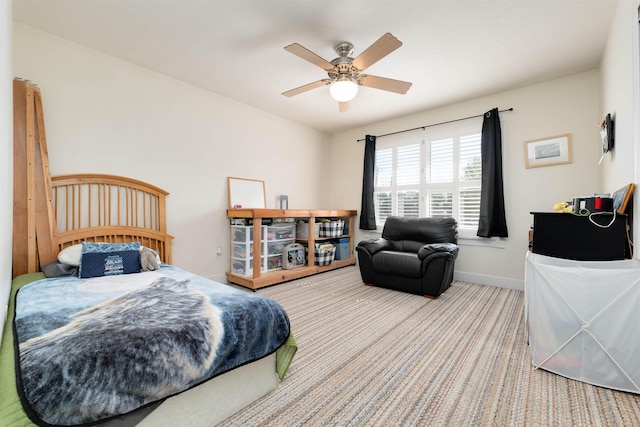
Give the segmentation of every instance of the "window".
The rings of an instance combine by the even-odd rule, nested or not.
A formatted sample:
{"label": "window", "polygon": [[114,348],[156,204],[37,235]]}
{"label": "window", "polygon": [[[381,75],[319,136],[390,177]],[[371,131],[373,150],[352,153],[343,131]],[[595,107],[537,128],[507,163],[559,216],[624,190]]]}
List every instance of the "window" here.
{"label": "window", "polygon": [[377,142],[374,197],[377,223],[381,227],[389,215],[412,217],[441,216],[451,216],[457,219],[461,237],[475,237],[477,232],[480,202],[481,178],[481,121],[471,125],[459,126],[450,126],[440,129],[436,132],[428,130],[422,133],[411,132],[382,139]]}

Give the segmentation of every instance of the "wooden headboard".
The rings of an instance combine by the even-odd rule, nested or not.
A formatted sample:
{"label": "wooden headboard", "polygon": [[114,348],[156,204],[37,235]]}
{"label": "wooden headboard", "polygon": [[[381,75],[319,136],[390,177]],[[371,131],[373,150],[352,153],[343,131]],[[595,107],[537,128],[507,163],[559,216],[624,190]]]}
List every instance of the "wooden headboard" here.
{"label": "wooden headboard", "polygon": [[117,243],[135,241],[146,247],[156,250],[164,262],[170,264],[172,259],[171,244],[173,237],[166,232],[166,197],[169,193],[159,188],[138,180],[111,175],[93,174],[77,174],[54,177],[51,178],[53,209],[57,227],[55,241],[56,253],[67,247],[84,241]]}

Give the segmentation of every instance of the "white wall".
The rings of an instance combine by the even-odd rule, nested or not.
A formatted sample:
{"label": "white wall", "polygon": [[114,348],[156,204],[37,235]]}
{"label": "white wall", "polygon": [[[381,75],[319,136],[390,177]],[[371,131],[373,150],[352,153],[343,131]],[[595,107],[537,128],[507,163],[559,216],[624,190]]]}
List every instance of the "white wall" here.
{"label": "white wall", "polygon": [[613,20],[601,66],[601,72],[602,102],[600,111],[601,119],[609,112],[615,119],[615,148],[603,159],[603,186],[607,189],[616,189],[634,181],[634,151],[635,146],[634,123],[637,118],[633,115],[634,88],[633,43],[634,28],[637,24],[637,2],[620,2]]}
{"label": "white wall", "polygon": [[[169,191],[168,206],[168,231],[175,236],[173,264],[198,274],[224,280],[224,273],[229,270],[229,225],[226,216],[227,200],[227,175],[266,180],[267,207],[276,207],[276,195],[288,194],[290,208],[326,209],[329,198],[323,182],[329,143],[328,135],[123,61],[15,22],[13,47],[14,75],[32,81],[40,87],[43,99],[51,171],[52,175],[88,172],[122,175],[148,182]],[[216,256],[216,247],[222,247],[223,255]]]}
{"label": "white wall", "polygon": [[[640,84],[639,80],[640,66],[639,62],[638,5],[638,1],[620,2],[614,16],[601,66],[602,79],[601,83],[603,96],[601,108],[601,116],[611,113],[615,118],[615,148],[603,161],[603,181],[606,188],[620,188],[631,182],[640,184]],[[634,218],[634,242],[640,241],[640,227],[637,222],[640,216],[636,214]],[[639,212],[640,206],[639,188],[637,186],[634,199],[634,212]],[[636,249],[633,254],[637,259],[640,255]]]}
{"label": "white wall", "polygon": [[[341,191],[333,193],[331,204],[337,206],[356,203],[360,207],[364,143],[355,142],[366,134],[382,134],[484,113],[494,107],[502,109],[513,107],[515,111],[501,113],[502,123],[504,183],[507,223],[510,237],[505,240],[504,248],[495,248],[461,245],[455,273],[458,279],[519,289],[523,289],[524,259],[528,246],[528,231],[532,223],[531,211],[551,211],[555,203],[571,199],[575,196],[591,194],[602,191],[597,164],[599,157],[599,132],[597,124],[600,116],[600,77],[597,69],[556,80],[368,126],[334,135],[331,164],[334,178],[333,187],[341,186]],[[524,141],[565,133],[572,134],[573,160],[571,164],[525,169]],[[365,237],[365,233],[358,232],[356,241]]]}
{"label": "white wall", "polygon": [[[0,319],[2,326],[6,317],[12,274],[12,251],[13,173],[13,135],[12,128],[13,124],[12,81],[11,51],[12,47],[11,20],[11,2],[0,2],[0,94],[3,94],[0,98]],[[1,343],[4,327],[0,331],[0,341]]]}

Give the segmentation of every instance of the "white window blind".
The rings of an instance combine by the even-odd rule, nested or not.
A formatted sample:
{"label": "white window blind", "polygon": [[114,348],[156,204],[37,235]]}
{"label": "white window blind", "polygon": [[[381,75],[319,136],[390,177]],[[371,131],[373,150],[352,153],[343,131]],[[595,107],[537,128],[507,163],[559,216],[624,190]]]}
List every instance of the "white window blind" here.
{"label": "white window blind", "polygon": [[391,186],[393,171],[392,159],[393,149],[380,149],[376,151],[375,180],[375,187],[387,187]]}
{"label": "white window blind", "polygon": [[448,139],[432,141],[427,145],[426,153],[427,157],[427,183],[433,184],[434,183],[451,182],[453,179],[453,139]]}
{"label": "white window blind", "polygon": [[392,214],[393,210],[392,205],[392,197],[389,189],[391,188],[394,171],[392,159],[393,153],[393,149],[389,148],[383,149],[376,149],[375,179],[374,202],[377,221],[385,221],[388,216]]}
{"label": "white window blind", "polygon": [[409,217],[419,217],[420,211],[420,177],[421,173],[420,144],[413,144],[397,147],[397,166],[396,170],[397,182],[396,188],[397,200],[397,215]]}
{"label": "white window blind", "polygon": [[375,198],[376,218],[378,226],[382,226],[389,215],[412,217],[439,216],[452,216],[458,221],[460,237],[471,237],[476,235],[479,215],[481,176],[481,121],[464,125],[449,126],[436,132],[410,133],[378,140],[376,154]]}
{"label": "white window blind", "polygon": [[477,134],[465,135],[461,136],[459,144],[460,148],[460,162],[459,175],[460,185],[459,198],[459,213],[458,220],[460,229],[472,229],[477,231],[479,216],[482,167],[481,156],[481,134]]}

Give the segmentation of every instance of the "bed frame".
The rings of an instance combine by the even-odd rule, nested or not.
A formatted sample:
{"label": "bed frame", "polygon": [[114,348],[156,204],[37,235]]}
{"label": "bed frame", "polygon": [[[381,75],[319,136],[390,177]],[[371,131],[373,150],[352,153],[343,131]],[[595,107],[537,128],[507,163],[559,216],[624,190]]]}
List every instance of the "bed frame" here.
{"label": "bed frame", "polygon": [[[115,243],[137,241],[142,245],[158,251],[164,263],[171,264],[172,255],[171,248],[173,237],[166,232],[166,202],[167,192],[155,186],[133,179],[111,175],[95,174],[78,174],[61,176],[51,178],[51,211],[55,219],[51,237],[54,247],[53,253],[57,258],[57,253],[66,247],[86,241]],[[152,408],[105,423],[105,427],[125,426],[152,427],[158,425],[190,425],[196,427],[215,425],[277,387],[280,381],[275,371],[275,353],[269,356],[223,374],[179,395],[169,398],[151,412]],[[37,242],[30,256],[39,257]]]}
{"label": "bed frame", "polygon": [[[87,241],[115,243],[137,241],[144,246],[157,250],[165,263],[171,264],[172,253],[171,249],[173,237],[166,232],[166,202],[167,192],[155,186],[133,179],[111,175],[94,174],[63,175],[51,178],[52,209],[57,227],[52,234],[55,244],[54,253],[72,245]],[[275,353],[267,357],[216,377],[199,386],[166,400],[141,421],[137,416],[146,415],[146,411],[112,422],[106,422],[105,427],[136,426],[140,427],[172,424],[204,427],[218,423],[277,387],[280,381],[275,373]]]}

